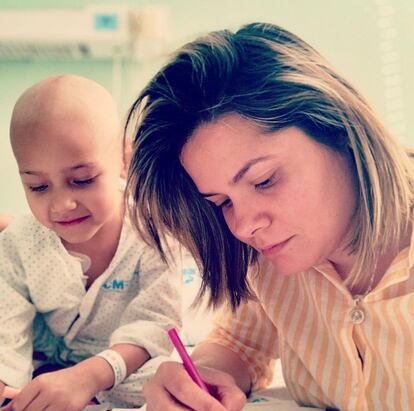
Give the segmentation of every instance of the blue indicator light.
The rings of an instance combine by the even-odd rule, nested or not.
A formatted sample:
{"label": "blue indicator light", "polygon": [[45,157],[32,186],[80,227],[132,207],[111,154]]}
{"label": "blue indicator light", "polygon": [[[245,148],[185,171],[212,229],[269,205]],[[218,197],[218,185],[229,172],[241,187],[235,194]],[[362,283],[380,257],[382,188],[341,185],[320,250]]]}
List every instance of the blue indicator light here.
{"label": "blue indicator light", "polygon": [[118,29],[119,23],[119,19],[117,14],[112,13],[99,13],[94,15],[94,25],[96,30],[101,31],[115,31]]}

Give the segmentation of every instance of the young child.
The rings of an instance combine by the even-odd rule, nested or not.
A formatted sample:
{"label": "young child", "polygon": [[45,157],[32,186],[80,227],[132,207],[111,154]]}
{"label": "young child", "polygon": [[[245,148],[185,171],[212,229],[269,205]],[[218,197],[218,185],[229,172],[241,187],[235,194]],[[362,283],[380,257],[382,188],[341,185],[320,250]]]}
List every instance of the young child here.
{"label": "young child", "polygon": [[[180,276],[169,270],[153,250],[139,240],[124,214],[124,197],[121,178],[124,172],[122,141],[119,137],[119,120],[115,103],[107,90],[91,80],[71,75],[48,78],[28,89],[18,100],[13,112],[10,130],[11,143],[32,215],[14,219],[0,237],[0,398],[5,385],[23,389],[5,409],[62,410],[80,410],[94,397],[113,406],[140,406],[143,402],[141,388],[163,356],[169,355],[171,346],[165,330],[180,325]],[[32,352],[40,352],[55,371],[42,374],[32,380]]]}

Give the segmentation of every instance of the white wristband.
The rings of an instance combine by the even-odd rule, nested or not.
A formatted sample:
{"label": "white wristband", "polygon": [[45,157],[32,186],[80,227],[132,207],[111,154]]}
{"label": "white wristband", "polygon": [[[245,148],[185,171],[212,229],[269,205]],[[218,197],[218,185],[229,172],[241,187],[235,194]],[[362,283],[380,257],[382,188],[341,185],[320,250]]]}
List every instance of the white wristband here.
{"label": "white wristband", "polygon": [[125,380],[127,374],[127,370],[125,362],[122,356],[116,351],[111,349],[107,349],[95,355],[106,360],[112,368],[114,375],[114,383],[111,389],[118,385]]}

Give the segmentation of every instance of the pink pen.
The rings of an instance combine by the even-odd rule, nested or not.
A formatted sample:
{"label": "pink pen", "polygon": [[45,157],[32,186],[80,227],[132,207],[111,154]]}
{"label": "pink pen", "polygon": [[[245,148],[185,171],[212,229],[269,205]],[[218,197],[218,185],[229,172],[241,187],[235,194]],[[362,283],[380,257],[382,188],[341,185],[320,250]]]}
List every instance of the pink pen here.
{"label": "pink pen", "polygon": [[184,367],[190,376],[197,385],[206,392],[209,393],[209,391],[206,385],[202,379],[190,357],[187,352],[175,328],[168,329],[169,338],[176,349],[183,362]]}

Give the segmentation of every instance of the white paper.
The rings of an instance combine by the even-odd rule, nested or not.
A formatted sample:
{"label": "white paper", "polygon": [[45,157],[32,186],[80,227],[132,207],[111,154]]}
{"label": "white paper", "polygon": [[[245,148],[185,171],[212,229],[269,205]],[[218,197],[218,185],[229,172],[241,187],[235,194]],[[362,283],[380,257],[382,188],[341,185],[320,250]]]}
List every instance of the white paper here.
{"label": "white paper", "polygon": [[[258,395],[255,395],[249,399],[250,402],[245,406],[243,410],[246,411],[304,411],[308,410],[313,411],[318,410],[314,408],[302,407],[298,406],[295,402],[291,400],[281,399]],[[137,411],[135,410],[143,411],[147,410],[145,404],[143,407],[134,409],[114,409],[111,411]]]}
{"label": "white paper", "polygon": [[301,407],[296,404],[293,400],[283,399],[273,397],[258,395],[256,394],[249,398],[249,403],[244,407],[244,411],[300,411],[308,410],[315,411],[315,408]]}
{"label": "white paper", "polygon": [[90,405],[86,407],[85,407],[83,411],[107,411],[108,409],[108,405],[106,404],[99,404],[97,405]]}
{"label": "white paper", "polygon": [[[265,390],[261,392],[253,394],[249,399],[243,410],[246,411],[305,411],[307,410],[312,411],[318,410],[315,408],[301,407],[294,402],[289,395],[286,388],[277,387]],[[111,411],[143,411],[147,410],[145,404],[143,407],[131,409],[114,409]]]}

